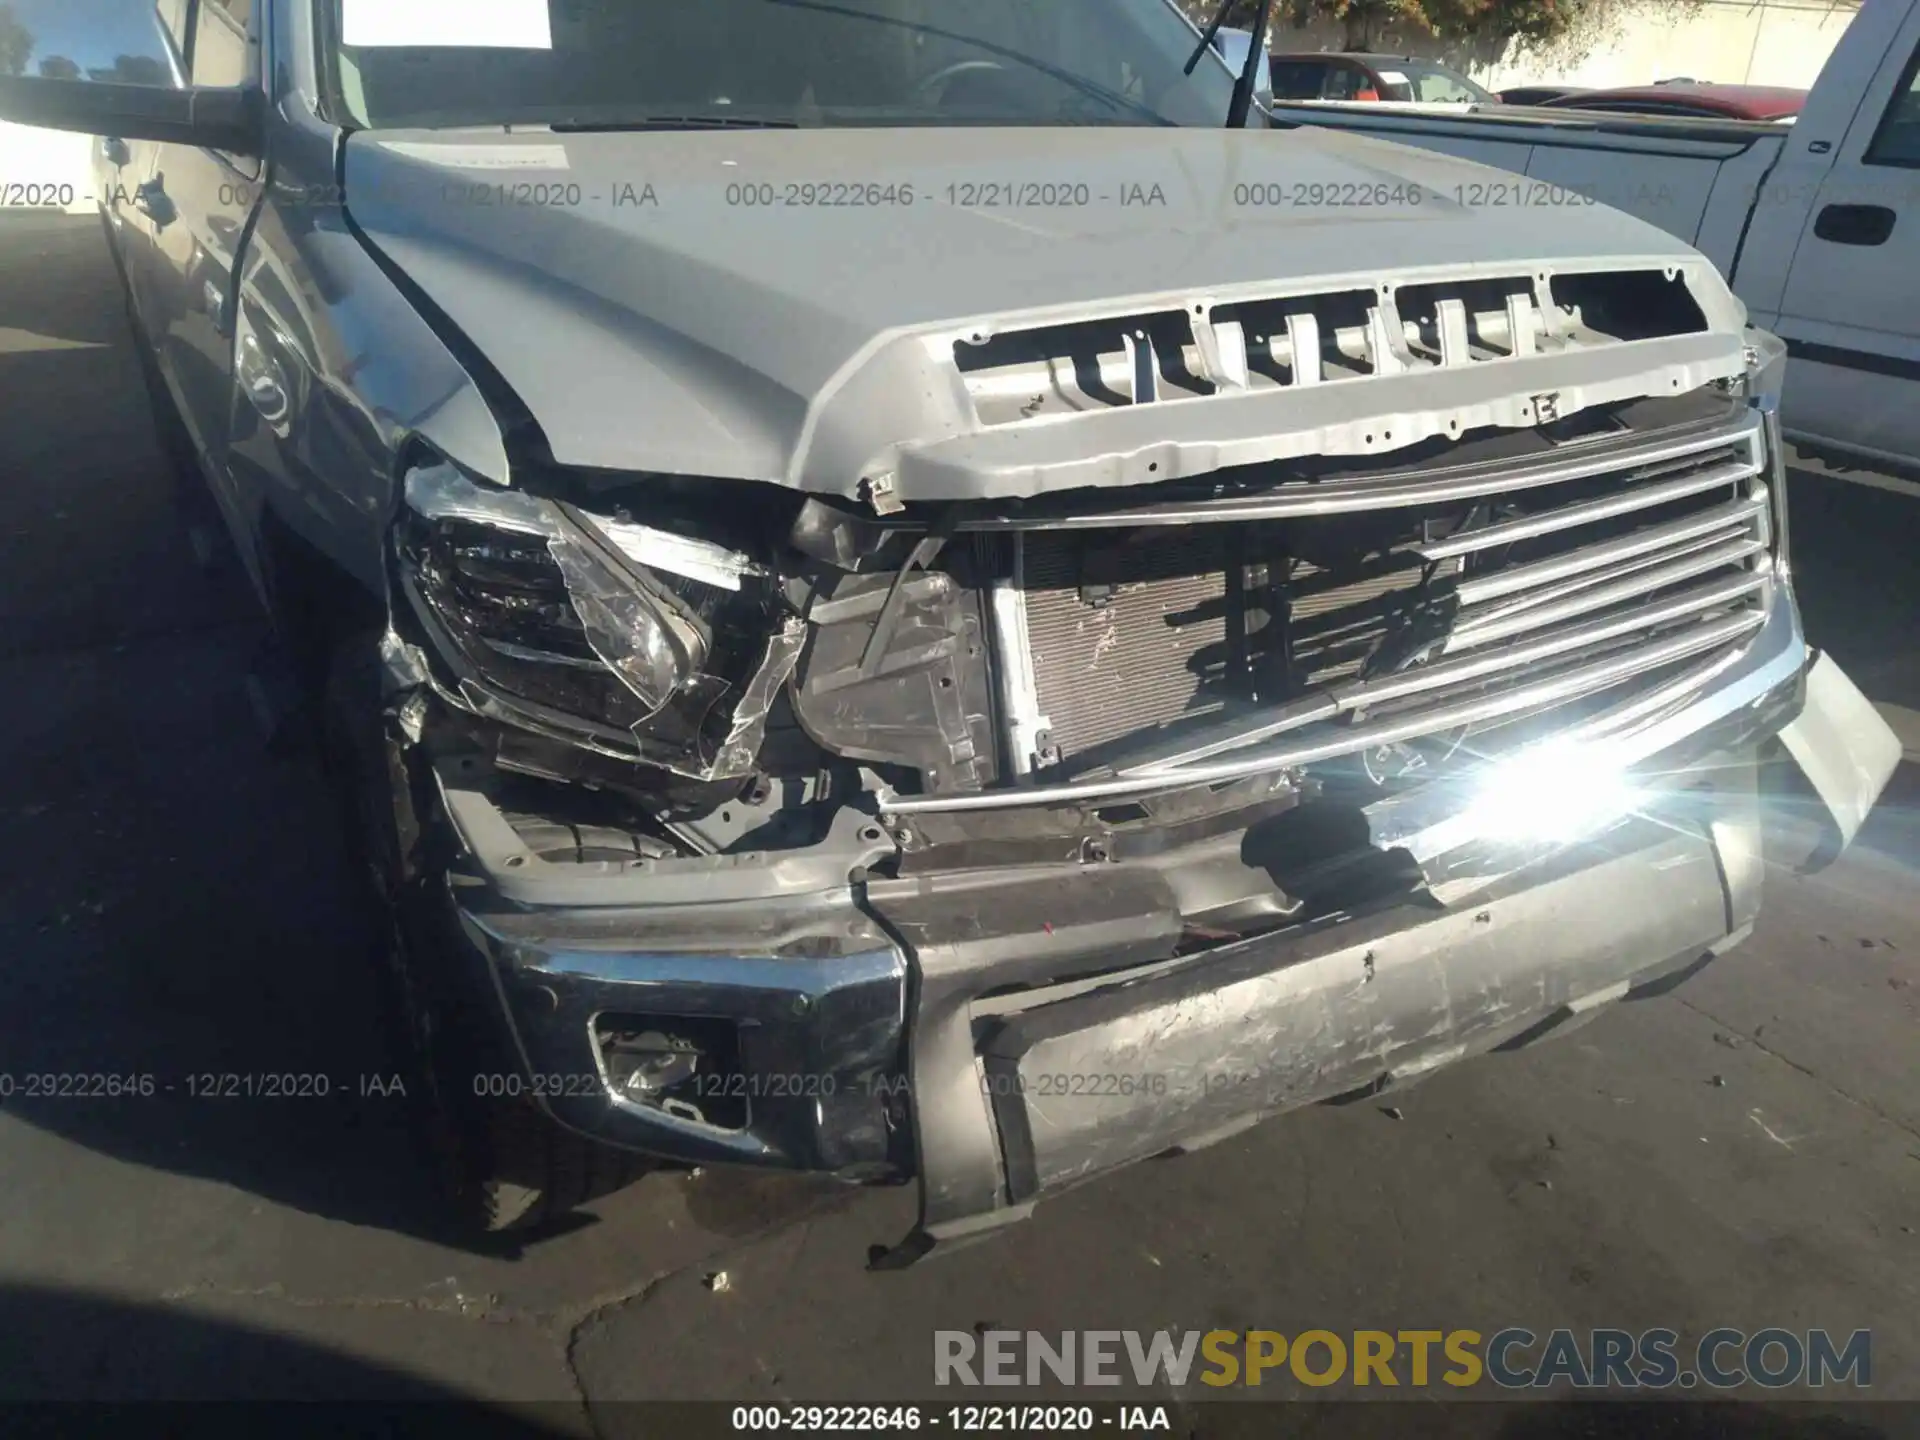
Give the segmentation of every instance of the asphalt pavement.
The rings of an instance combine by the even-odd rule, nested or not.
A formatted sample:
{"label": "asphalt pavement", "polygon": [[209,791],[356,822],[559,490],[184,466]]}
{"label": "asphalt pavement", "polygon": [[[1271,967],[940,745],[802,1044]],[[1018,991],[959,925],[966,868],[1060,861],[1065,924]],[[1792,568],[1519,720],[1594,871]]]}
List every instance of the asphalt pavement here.
{"label": "asphalt pavement", "polygon": [[[342,859],[331,801],[311,766],[267,754],[244,696],[244,676],[261,628],[234,568],[197,564],[150,423],[110,263],[92,220],[0,219],[0,1076],[0,1356],[0,1398],[466,1398],[531,1405],[556,1429],[617,1434],[633,1426],[628,1399],[928,1399],[935,1330],[1624,1328],[1873,1330],[1873,1397],[1920,1402],[1920,788],[1911,762],[1855,850],[1817,877],[1775,871],[1755,937],[1670,995],[1615,1007],[1568,1039],[1455,1067],[1394,1101],[1307,1110],[1190,1157],[1152,1162],[1071,1193],[989,1245],[895,1275],[866,1272],[867,1247],[905,1232],[912,1198],[740,1174],[659,1175],[599,1202],[567,1233],[475,1252],[440,1240],[379,1006],[370,927]],[[1804,469],[1791,485],[1796,563],[1809,630],[1920,743],[1920,501]],[[30,1075],[157,1077],[154,1095],[67,1099],[23,1093]],[[196,1076],[326,1075],[326,1095],[208,1097]],[[1857,1409],[1831,1392],[1830,1435],[1891,1435],[1920,1411]],[[1752,1433],[1804,1433],[1766,1419],[1777,1396],[1747,1390],[1727,1403]],[[1325,1398],[1286,1377],[1254,1395]]]}

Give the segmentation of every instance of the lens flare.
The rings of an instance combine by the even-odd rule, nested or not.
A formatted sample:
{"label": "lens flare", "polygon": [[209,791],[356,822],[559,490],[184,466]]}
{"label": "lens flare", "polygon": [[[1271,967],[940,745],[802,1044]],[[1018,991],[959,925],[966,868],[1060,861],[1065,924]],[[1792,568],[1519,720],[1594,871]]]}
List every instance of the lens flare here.
{"label": "lens flare", "polygon": [[1645,797],[1630,782],[1626,770],[1604,746],[1548,741],[1496,762],[1483,779],[1468,812],[1472,829],[1486,838],[1508,842],[1573,842],[1607,827],[1634,811]]}

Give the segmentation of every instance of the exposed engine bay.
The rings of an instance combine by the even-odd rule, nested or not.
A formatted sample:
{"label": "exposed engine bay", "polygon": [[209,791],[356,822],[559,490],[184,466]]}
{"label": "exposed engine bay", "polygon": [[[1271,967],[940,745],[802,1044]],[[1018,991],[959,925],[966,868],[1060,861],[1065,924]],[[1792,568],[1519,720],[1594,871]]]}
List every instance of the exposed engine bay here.
{"label": "exposed engine bay", "polygon": [[[1490,432],[1370,461],[1227,469],[1200,484],[872,512],[850,502],[669,480],[501,492],[441,466],[414,471],[395,547],[396,667],[435,691],[435,745],[478,755],[496,775],[500,813],[547,863],[658,868],[665,883],[702,863],[826,846],[847,811],[876,874],[908,875],[994,865],[1100,864],[1178,852],[1302,810],[1267,854],[1238,856],[1191,886],[1189,922],[1197,939],[1244,934],[1381,883],[1384,862],[1352,824],[1358,806],[1465,761],[1633,705],[1650,711],[1685,694],[1759,627],[1768,590],[1770,533],[1761,436],[1740,395],[1715,386],[1690,396],[1604,406],[1523,432]],[[429,702],[419,689],[409,702],[417,735]]]}

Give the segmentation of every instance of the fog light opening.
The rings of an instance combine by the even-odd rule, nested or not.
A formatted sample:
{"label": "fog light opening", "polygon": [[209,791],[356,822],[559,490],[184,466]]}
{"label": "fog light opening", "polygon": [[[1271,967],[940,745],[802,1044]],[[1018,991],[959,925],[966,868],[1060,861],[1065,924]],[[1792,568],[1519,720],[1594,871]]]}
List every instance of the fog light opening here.
{"label": "fog light opening", "polygon": [[740,1082],[737,1033],[731,1023],[695,1018],[634,1015],[603,1015],[595,1022],[594,1033],[609,1087],[621,1100],[697,1124],[730,1131],[742,1130],[749,1120],[745,1087]]}

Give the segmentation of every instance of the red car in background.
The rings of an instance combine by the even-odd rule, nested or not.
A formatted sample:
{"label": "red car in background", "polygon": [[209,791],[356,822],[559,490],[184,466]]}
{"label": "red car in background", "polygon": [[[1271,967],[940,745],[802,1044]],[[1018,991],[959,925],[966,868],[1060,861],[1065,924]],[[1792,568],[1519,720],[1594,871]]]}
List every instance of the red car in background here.
{"label": "red car in background", "polygon": [[1540,102],[1541,108],[1560,108],[1662,116],[1682,116],[1768,122],[1792,121],[1804,106],[1807,91],[1782,87],[1674,82],[1648,86],[1583,91]]}

